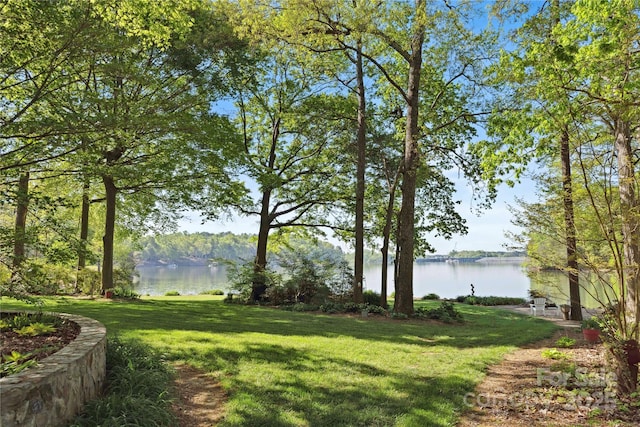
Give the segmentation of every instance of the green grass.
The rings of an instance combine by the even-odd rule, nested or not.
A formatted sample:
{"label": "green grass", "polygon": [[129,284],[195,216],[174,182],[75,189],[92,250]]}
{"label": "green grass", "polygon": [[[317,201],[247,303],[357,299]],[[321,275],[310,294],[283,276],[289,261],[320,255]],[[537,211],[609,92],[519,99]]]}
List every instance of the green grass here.
{"label": "green grass", "polygon": [[[99,301],[58,298],[48,300],[44,309],[84,315],[103,322],[111,335],[140,340],[163,352],[169,360],[182,361],[208,371],[223,384],[229,395],[223,426],[453,426],[464,408],[464,396],[482,380],[485,368],[518,346],[550,336],[556,328],[551,322],[490,308],[456,304],[465,319],[464,324],[444,324],[413,320],[379,320],[293,312],[262,307],[222,304],[221,297],[195,296],[191,297],[156,297],[133,301]],[[2,309],[21,308],[25,305],[4,300]],[[438,302],[420,301],[415,305],[436,308]]]}

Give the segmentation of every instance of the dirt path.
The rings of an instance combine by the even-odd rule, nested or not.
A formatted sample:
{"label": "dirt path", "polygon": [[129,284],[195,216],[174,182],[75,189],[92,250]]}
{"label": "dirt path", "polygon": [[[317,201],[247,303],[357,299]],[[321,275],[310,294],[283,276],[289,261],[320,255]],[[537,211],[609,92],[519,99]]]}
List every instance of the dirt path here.
{"label": "dirt path", "polygon": [[183,364],[176,364],[175,367],[177,373],[177,377],[175,381],[176,393],[178,398],[173,407],[174,412],[178,418],[179,422],[178,427],[208,427],[216,425],[224,415],[224,407],[227,397],[221,385],[207,373],[187,365]]}
{"label": "dirt path", "polygon": [[[640,416],[637,406],[626,412],[616,405],[613,393],[615,377],[606,367],[606,348],[600,343],[590,343],[584,340],[578,323],[554,318],[547,318],[564,327],[551,338],[537,342],[506,355],[501,363],[489,367],[485,378],[473,394],[467,395],[465,400],[469,405],[469,411],[465,412],[456,426],[461,427],[528,426],[640,426]],[[563,337],[574,339],[576,344],[570,348],[558,347],[557,340]],[[526,312],[523,308],[511,308],[515,311]],[[585,317],[592,315],[585,312]],[[557,355],[555,359],[548,356]]]}

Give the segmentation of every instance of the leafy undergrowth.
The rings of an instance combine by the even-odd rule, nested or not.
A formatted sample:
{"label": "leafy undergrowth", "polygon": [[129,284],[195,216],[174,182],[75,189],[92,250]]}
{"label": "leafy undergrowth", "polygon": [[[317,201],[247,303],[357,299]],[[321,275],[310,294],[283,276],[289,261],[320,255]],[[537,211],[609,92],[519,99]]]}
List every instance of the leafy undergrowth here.
{"label": "leafy undergrowth", "polygon": [[[172,361],[179,361],[203,370],[223,385],[228,397],[221,426],[303,426],[307,425],[376,426],[454,425],[465,405],[465,395],[473,390],[482,379],[487,366],[500,360],[504,354],[519,346],[550,336],[557,327],[550,322],[495,309],[461,304],[454,305],[464,318],[464,323],[447,323],[417,319],[396,319],[378,316],[335,316],[317,313],[301,313],[254,306],[224,304],[219,296],[144,298],[138,301],[100,301],[65,299],[47,299],[48,309],[80,314],[104,322],[110,334],[142,341],[159,351]],[[416,308],[436,309],[440,306],[438,301],[416,301]]]}
{"label": "leafy undergrowth", "polygon": [[118,338],[110,337],[107,343],[107,369],[106,388],[104,396],[88,403],[81,414],[71,423],[70,427],[79,427],[164,426],[168,427],[176,425],[176,420],[171,410],[172,397],[170,391],[174,372],[164,362],[161,354],[149,346],[133,340],[124,341]]}
{"label": "leafy undergrowth", "polygon": [[0,319],[0,330],[2,334],[2,339],[0,347],[0,377],[17,374],[28,368],[36,366],[39,360],[43,359],[59,350],[76,338],[80,330],[79,326],[75,323],[56,316],[40,312],[33,313],[3,313]]}

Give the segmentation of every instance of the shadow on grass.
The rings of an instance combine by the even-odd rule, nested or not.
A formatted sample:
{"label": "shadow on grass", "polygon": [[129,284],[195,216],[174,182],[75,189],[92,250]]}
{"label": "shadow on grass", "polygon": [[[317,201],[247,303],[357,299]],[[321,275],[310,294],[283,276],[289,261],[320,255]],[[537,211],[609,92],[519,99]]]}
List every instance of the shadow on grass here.
{"label": "shadow on grass", "polygon": [[[287,376],[271,376],[271,371],[265,368],[265,375],[270,380],[264,381],[242,375],[234,376],[231,382],[231,390],[238,390],[233,397],[227,418],[222,422],[220,426],[380,426],[403,425],[420,426],[448,426],[453,424],[457,408],[463,407],[465,394],[474,390],[475,382],[457,375],[437,376],[428,373],[402,374],[390,369],[381,369],[366,363],[356,363],[341,359],[326,357],[310,360],[304,353],[287,351],[287,360],[280,359],[282,350],[267,345],[253,347],[251,351],[262,356],[270,363],[287,364]],[[331,383],[309,380],[330,368],[336,379]],[[379,378],[381,384],[364,382],[363,378]]]}
{"label": "shadow on grass", "polygon": [[45,310],[68,312],[93,318],[105,324],[109,333],[123,333],[140,330],[194,331],[236,334],[249,332],[285,336],[320,336],[325,337],[348,336],[359,339],[426,346],[433,345],[445,345],[461,349],[465,348],[495,346],[518,346],[550,336],[558,328],[550,322],[508,311],[476,306],[456,305],[463,314],[466,322],[459,324],[448,324],[417,320],[391,320],[373,316],[365,319],[332,315],[292,312],[265,307],[225,304],[219,300],[147,300],[135,301],[78,300],[67,298],[60,298],[45,306]]}

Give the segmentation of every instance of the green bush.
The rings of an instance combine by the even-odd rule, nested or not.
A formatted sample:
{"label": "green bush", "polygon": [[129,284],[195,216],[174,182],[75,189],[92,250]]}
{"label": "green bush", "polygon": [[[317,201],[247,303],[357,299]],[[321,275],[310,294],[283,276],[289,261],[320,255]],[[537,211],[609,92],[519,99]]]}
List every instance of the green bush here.
{"label": "green bush", "polygon": [[344,303],[342,310],[343,311],[349,313],[355,313],[361,310],[359,304],[357,304],[351,301]]}
{"label": "green bush", "polygon": [[209,290],[203,291],[198,294],[202,295],[224,295],[224,291],[219,289],[212,289],[214,290]]}
{"label": "green bush", "polygon": [[422,297],[422,300],[438,300],[441,298],[436,294],[434,293],[430,293]]}
{"label": "green bush", "polygon": [[180,293],[177,291],[173,290],[165,293],[164,296],[180,296]]}
{"label": "green bush", "polygon": [[325,303],[320,305],[319,309],[323,312],[328,313],[332,313],[343,312],[344,310],[344,305],[334,302],[327,302]]}
{"label": "green bush", "polygon": [[463,317],[459,311],[458,312],[453,303],[448,301],[443,301],[438,308],[432,308],[420,307],[415,310],[414,317],[442,321],[446,323],[459,322],[463,320]]}
{"label": "green bush", "polygon": [[378,305],[363,304],[359,306],[361,306],[361,310],[366,310],[368,313],[373,314],[385,315],[387,312],[384,308]]}
{"label": "green bush", "polygon": [[78,277],[77,275],[78,288],[81,292],[87,295],[93,295],[99,292],[101,288],[101,274],[97,270],[90,268],[84,268],[78,272]]}
{"label": "green bush", "polygon": [[136,299],[140,298],[140,295],[131,289],[120,286],[117,286],[111,289],[113,297],[115,298],[128,299]]}
{"label": "green bush", "polygon": [[476,296],[460,296],[456,298],[456,301],[471,305],[491,306],[510,305],[520,305],[524,304],[528,301],[524,298],[508,297],[488,296],[484,297]]}
{"label": "green bush", "polygon": [[461,303],[465,303],[465,300],[471,295],[465,295],[461,296],[457,296],[455,299],[456,302]]}
{"label": "green bush", "polygon": [[372,290],[365,290],[363,293],[363,301],[365,304],[374,305],[380,305],[381,295]]}
{"label": "green bush", "polygon": [[291,311],[298,312],[315,311],[319,310],[319,306],[312,304],[308,304],[300,302],[282,307]]}

